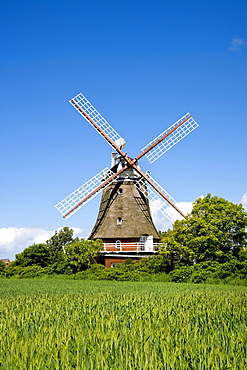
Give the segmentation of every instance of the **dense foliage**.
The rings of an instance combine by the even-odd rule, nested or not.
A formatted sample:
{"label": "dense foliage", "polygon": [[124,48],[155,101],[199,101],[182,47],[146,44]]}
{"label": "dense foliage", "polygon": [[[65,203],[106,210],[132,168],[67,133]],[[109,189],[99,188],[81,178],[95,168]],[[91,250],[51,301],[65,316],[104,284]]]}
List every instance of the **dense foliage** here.
{"label": "dense foliage", "polygon": [[[0,274],[7,276],[31,277],[49,274],[76,274],[76,278],[85,279],[90,278],[108,280],[134,280],[159,279],[164,281],[186,282],[190,281],[195,283],[212,281],[217,282],[222,279],[237,280],[241,284],[246,284],[247,274],[247,215],[242,206],[231,203],[224,199],[209,194],[205,197],[197,199],[194,204],[191,214],[181,221],[175,221],[173,229],[161,233],[162,241],[158,255],[141,259],[138,263],[129,260],[113,269],[106,269],[101,265],[97,264],[102,246],[102,241],[89,241],[77,238],[73,239],[73,230],[66,227],[56,233],[44,244],[38,244],[28,247],[21,253],[16,255],[16,260],[6,268],[0,265]],[[150,276],[156,274],[155,278]]]}
{"label": "dense foliage", "polygon": [[70,274],[85,270],[95,263],[102,248],[102,241],[85,241],[87,240],[77,238],[73,239],[73,230],[65,227],[59,231],[56,231],[54,235],[44,244],[35,244],[27,248],[22,252],[16,255],[16,259],[1,273],[7,276],[16,275],[26,277],[38,276],[42,274]]}
{"label": "dense foliage", "polygon": [[97,262],[97,260],[99,257],[99,253],[102,249],[102,245],[103,245],[102,241],[98,240],[94,241],[88,240],[77,240],[70,244],[65,247],[65,253],[66,259],[73,273],[80,272],[78,271],[83,271],[90,267]]}
{"label": "dense foliage", "polygon": [[242,206],[234,204],[216,196],[212,197],[209,193],[206,197],[197,199],[193,207],[191,214],[185,219],[181,221],[176,221],[172,230],[166,232],[162,240],[164,244],[164,252],[171,255],[171,259],[176,262],[187,265],[206,261],[216,261],[223,263],[235,258],[238,259],[241,252],[247,245],[247,235],[246,231],[247,223],[247,215]]}
{"label": "dense foliage", "polygon": [[246,349],[247,345],[247,296],[245,287],[215,286],[165,283],[140,283],[90,282],[48,278],[50,279],[33,279],[17,281],[9,280],[2,281],[0,288],[0,309],[1,313],[0,330],[3,334],[0,343],[0,357],[1,369],[33,369],[37,370],[52,369],[139,370],[176,369],[184,370],[193,369],[247,369]]}

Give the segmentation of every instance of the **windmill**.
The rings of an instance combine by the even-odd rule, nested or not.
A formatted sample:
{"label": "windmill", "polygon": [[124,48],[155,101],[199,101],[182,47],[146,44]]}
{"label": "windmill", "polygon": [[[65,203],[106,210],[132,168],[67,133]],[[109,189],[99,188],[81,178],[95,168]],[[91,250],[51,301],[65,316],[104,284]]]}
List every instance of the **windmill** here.
{"label": "windmill", "polygon": [[151,164],[196,128],[198,124],[189,113],[182,117],[143,148],[141,149],[141,153],[134,158],[130,158],[124,150],[125,141],[112,127],[86,98],[81,92],[69,101],[72,105],[94,128],[107,142],[113,150],[112,155],[111,168],[105,168],[55,206],[64,218],[68,218],[85,205],[94,197],[101,192],[103,192],[97,219],[89,239],[103,239],[105,263],[108,268],[116,262],[122,261],[127,257],[140,257],[155,252],[157,243],[161,239],[153,223],[149,205],[149,201],[165,216],[172,222],[185,216],[177,206],[175,201],[151,176],[149,172],[145,173],[141,170],[138,162],[145,155]]}

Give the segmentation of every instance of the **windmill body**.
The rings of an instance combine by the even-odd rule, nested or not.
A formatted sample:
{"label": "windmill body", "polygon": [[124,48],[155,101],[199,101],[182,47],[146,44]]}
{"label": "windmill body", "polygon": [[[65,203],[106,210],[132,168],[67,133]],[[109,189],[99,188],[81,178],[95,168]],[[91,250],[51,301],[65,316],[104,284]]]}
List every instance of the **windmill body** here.
{"label": "windmill body", "polygon": [[136,183],[140,178],[139,174],[130,167],[123,172],[119,176],[115,181],[103,189],[97,220],[89,237],[90,240],[102,239],[104,242],[104,253],[101,255],[107,268],[117,263],[123,262],[127,257],[137,259],[152,254],[157,251],[155,247],[159,241],[160,237],[154,225],[150,210],[148,198],[137,188]]}
{"label": "windmill body", "polygon": [[154,225],[150,211],[149,200],[172,222],[176,219],[184,217],[183,213],[179,210],[174,199],[148,174],[143,173],[138,163],[139,159],[145,155],[151,163],[157,159],[184,137],[194,130],[198,125],[189,113],[185,115],[147,145],[138,156],[133,159],[128,157],[124,151],[125,141],[110,125],[83,95],[79,94],[69,101],[79,113],[84,117],[111,146],[113,150],[112,157],[111,170],[107,167],[55,206],[61,212],[64,217],[68,218],[92,199],[98,193],[102,192],[101,202],[97,219],[89,238],[90,240],[103,239],[104,247],[102,251],[102,259],[106,267],[110,267],[117,263],[123,262],[127,258],[138,259],[157,252],[160,237]]}

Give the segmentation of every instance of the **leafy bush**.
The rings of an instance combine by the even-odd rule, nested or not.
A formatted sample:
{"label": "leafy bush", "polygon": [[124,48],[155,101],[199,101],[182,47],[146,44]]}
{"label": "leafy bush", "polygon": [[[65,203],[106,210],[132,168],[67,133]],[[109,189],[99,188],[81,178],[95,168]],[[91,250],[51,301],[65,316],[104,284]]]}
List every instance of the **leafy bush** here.
{"label": "leafy bush", "polygon": [[241,262],[236,260],[232,260],[230,261],[225,263],[218,266],[217,270],[215,272],[214,276],[220,278],[220,279],[224,279],[232,276],[238,276],[244,278],[247,276],[247,264],[245,260],[245,262]]}
{"label": "leafy bush", "polygon": [[104,265],[100,264],[95,264],[91,266],[87,271],[91,273],[93,273],[97,275],[99,273],[100,273],[106,269]]}
{"label": "leafy bush", "polygon": [[80,272],[79,272],[73,275],[74,279],[77,280],[83,280],[88,278],[88,275],[86,271],[82,271]]}
{"label": "leafy bush", "polygon": [[193,267],[189,266],[185,267],[182,267],[171,272],[170,271],[171,281],[178,282],[187,282],[188,280],[191,276],[193,271]]}
{"label": "leafy bush", "polygon": [[164,255],[160,256],[160,255],[156,256],[151,256],[146,258],[142,258],[136,265],[136,268],[138,268],[138,270],[145,271],[151,273],[156,273],[165,272],[167,273],[171,270],[170,265],[170,261],[169,263],[168,259],[164,258]]}
{"label": "leafy bush", "polygon": [[201,283],[205,282],[210,283],[218,283],[222,280],[223,283],[225,279],[229,278],[228,282],[232,279],[245,279],[247,276],[247,261],[241,262],[235,259],[228,262],[222,264],[216,261],[207,261],[192,265],[194,266],[181,267],[174,270],[170,273],[171,281],[178,282],[184,282]]}
{"label": "leafy bush", "polygon": [[190,282],[195,283],[202,283],[206,281],[209,277],[212,277],[212,272],[207,270],[202,270],[200,271],[198,270],[193,272],[189,280]]}
{"label": "leafy bush", "polygon": [[35,265],[31,266],[23,267],[19,272],[19,277],[22,278],[28,278],[40,276],[43,274],[45,274],[45,269],[37,265]]}
{"label": "leafy bush", "polygon": [[6,266],[4,262],[1,260],[0,261],[0,275],[5,275]]}

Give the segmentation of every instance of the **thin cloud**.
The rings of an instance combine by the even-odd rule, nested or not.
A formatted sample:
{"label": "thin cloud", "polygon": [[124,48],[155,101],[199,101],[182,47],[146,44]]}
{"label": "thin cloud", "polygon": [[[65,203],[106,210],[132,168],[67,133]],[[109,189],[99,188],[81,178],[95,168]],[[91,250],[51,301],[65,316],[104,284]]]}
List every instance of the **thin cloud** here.
{"label": "thin cloud", "polygon": [[240,202],[243,206],[246,212],[247,212],[247,191],[242,197],[240,201]]}
{"label": "thin cloud", "polygon": [[180,202],[176,204],[178,205],[177,206],[184,214],[185,215],[189,215],[187,214],[191,213],[193,206],[192,202]]}
{"label": "thin cloud", "polygon": [[231,40],[230,47],[227,49],[231,52],[237,52],[241,50],[245,44],[244,40],[241,38],[234,38]]}
{"label": "thin cloud", "polygon": [[[61,230],[61,228],[57,229],[50,229],[31,227],[25,227],[21,228],[11,227],[6,228],[2,227],[0,230],[0,258],[8,258],[11,260],[15,260],[15,254],[22,252],[26,248],[34,244],[44,243],[54,235],[55,231]],[[82,237],[83,229],[79,228],[72,228],[74,231],[73,237]]]}

